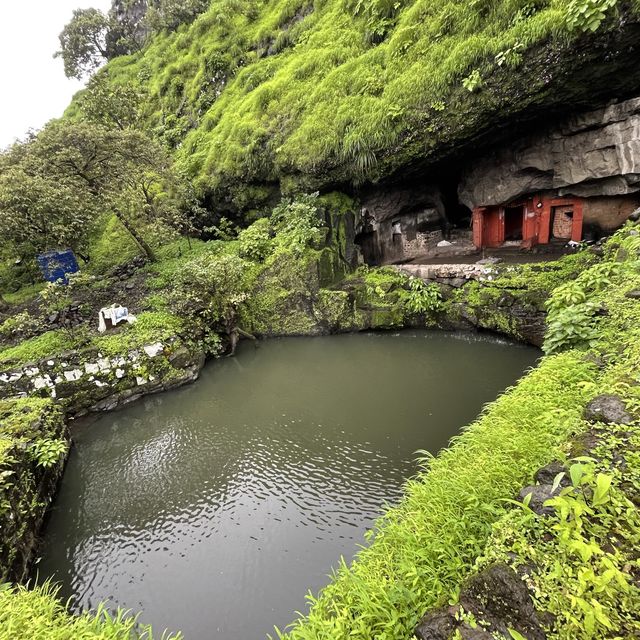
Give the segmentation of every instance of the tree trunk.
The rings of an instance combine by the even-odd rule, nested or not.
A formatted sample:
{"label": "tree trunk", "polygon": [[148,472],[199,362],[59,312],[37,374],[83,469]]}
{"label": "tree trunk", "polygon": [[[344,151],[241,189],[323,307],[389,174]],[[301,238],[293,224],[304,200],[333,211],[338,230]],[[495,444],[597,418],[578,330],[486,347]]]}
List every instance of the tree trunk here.
{"label": "tree trunk", "polygon": [[147,258],[150,262],[156,262],[157,258],[154,252],[148,244],[129,221],[124,214],[115,210],[115,214],[125,228],[129,233],[136,243],[145,254]]}

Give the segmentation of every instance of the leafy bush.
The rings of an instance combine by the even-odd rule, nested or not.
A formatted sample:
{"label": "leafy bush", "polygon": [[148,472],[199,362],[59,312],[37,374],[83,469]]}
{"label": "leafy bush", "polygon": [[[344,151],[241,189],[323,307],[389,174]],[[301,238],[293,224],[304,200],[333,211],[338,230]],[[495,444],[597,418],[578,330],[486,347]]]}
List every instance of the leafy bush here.
{"label": "leafy bush", "polygon": [[173,291],[171,297],[175,312],[184,319],[183,332],[187,332],[187,337],[202,344],[209,353],[217,356],[221,346],[219,334],[231,334],[237,327],[240,308],[247,299],[252,273],[247,262],[235,254],[217,255],[205,254],[188,262],[176,272]]}
{"label": "leafy bush", "polygon": [[60,458],[67,452],[68,444],[65,440],[45,438],[37,440],[31,447],[31,455],[38,465],[48,469],[58,463]]}
{"label": "leafy bush", "polygon": [[262,262],[273,251],[273,243],[270,220],[263,218],[258,220],[239,234],[239,255],[255,262]]}
{"label": "leafy bush", "polygon": [[278,246],[282,247],[299,255],[308,248],[320,248],[326,236],[326,231],[322,229],[324,223],[316,202],[319,193],[310,195],[300,196],[295,199],[283,200],[272,212],[272,224]]}
{"label": "leafy bush", "polygon": [[606,261],[591,267],[578,276],[576,280],[567,283],[556,288],[546,304],[548,310],[547,331],[543,348],[546,353],[553,353],[565,348],[580,346],[589,346],[598,335],[595,323],[595,315],[603,308],[603,304],[589,299],[612,285],[613,278],[621,272],[622,264]]}
{"label": "leafy bush", "polygon": [[609,427],[609,431],[593,454],[601,458],[582,458],[571,461],[566,476],[570,484],[545,504],[555,511],[542,519],[525,506],[512,511],[496,524],[487,553],[477,564],[480,569],[493,563],[507,561],[516,568],[531,567],[527,581],[537,609],[552,614],[554,622],[549,638],[555,640],[572,640],[578,638],[632,637],[638,632],[637,604],[640,593],[633,577],[635,549],[640,542],[640,517],[628,491],[640,481],[640,466],[637,454],[640,443],[635,433],[626,444],[626,451],[632,450],[625,463],[624,472],[610,463],[623,435],[621,428]]}
{"label": "leafy bush", "polygon": [[558,312],[570,306],[586,303],[587,293],[581,283],[576,280],[563,285],[554,290],[553,294],[546,305],[548,310],[551,314]]}
{"label": "leafy bush", "polygon": [[551,354],[567,348],[578,346],[588,346],[595,340],[598,335],[594,321],[595,314],[601,307],[600,303],[590,302],[585,302],[564,308],[560,308],[549,314],[548,325],[543,348],[546,353]]}
{"label": "leafy bush", "polygon": [[10,317],[1,324],[0,325],[0,337],[13,338],[29,334],[38,328],[39,324],[38,320],[29,314],[26,310]]}
{"label": "leafy bush", "polygon": [[463,79],[462,83],[464,87],[468,91],[472,93],[478,91],[482,86],[483,82],[482,77],[478,69],[474,69],[469,76]]}
{"label": "leafy bush", "polygon": [[567,23],[570,29],[574,30],[594,32],[598,30],[601,25],[607,17],[610,11],[617,6],[618,0],[572,0],[569,5],[567,11]]}
{"label": "leafy bush", "polygon": [[411,278],[409,282],[409,290],[406,295],[405,305],[408,310],[413,313],[432,313],[441,309],[442,305],[442,297],[439,287],[434,284],[427,284],[419,278]]}

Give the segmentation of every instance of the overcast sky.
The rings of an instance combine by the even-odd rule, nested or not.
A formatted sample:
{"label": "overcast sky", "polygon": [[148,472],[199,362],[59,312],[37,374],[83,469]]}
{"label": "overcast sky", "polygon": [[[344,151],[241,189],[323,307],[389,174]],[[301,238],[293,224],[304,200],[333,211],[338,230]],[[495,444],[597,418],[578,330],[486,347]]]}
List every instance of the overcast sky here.
{"label": "overcast sky", "polygon": [[71,17],[73,9],[93,7],[106,11],[111,4],[110,0],[0,0],[0,150],[17,138],[22,137],[29,128],[40,128],[49,120],[62,114],[75,92],[82,87],[82,83],[65,78],[62,60],[51,58],[59,46],[58,35]]}

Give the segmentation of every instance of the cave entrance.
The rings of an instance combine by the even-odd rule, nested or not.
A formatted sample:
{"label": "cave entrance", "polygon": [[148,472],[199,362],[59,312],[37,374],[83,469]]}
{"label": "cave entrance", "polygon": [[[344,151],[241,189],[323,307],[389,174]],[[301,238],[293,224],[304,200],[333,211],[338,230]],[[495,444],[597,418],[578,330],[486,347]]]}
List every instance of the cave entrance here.
{"label": "cave entrance", "polygon": [[523,241],[524,206],[520,205],[520,206],[505,207],[504,232],[504,241]]}

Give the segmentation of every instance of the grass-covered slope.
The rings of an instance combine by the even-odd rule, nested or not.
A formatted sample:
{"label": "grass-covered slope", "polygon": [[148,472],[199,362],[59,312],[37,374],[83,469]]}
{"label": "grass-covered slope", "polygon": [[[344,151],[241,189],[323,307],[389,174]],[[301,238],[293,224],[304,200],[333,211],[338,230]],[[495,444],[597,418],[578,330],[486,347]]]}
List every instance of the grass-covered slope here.
{"label": "grass-covered slope", "polygon": [[[628,61],[639,8],[638,0],[472,0],[212,0],[210,9],[189,26],[183,26],[175,33],[156,36],[142,53],[114,60],[107,68],[114,83],[139,83],[146,93],[146,124],[178,150],[178,155],[205,193],[230,184],[281,180],[286,190],[292,177],[308,184],[374,179],[419,159],[435,158],[445,150],[533,106],[562,108],[586,98],[591,100],[640,87],[636,66]],[[624,78],[615,72],[625,66]]]}

